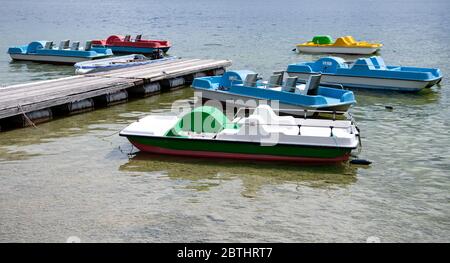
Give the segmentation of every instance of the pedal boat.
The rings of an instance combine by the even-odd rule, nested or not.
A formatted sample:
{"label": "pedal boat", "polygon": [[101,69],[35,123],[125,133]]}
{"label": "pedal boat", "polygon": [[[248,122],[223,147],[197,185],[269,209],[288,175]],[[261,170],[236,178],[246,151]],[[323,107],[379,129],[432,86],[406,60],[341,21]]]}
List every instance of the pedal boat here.
{"label": "pedal boat", "polygon": [[145,56],[141,54],[131,54],[133,55],[120,56],[92,61],[86,61],[77,63],[74,65],[76,74],[84,74],[117,69],[139,66],[159,63],[172,60],[177,59],[176,57],[162,57],[153,59]]}
{"label": "pedal boat", "polygon": [[143,118],[131,124],[120,132],[120,136],[127,137],[130,142],[141,151],[158,154],[208,158],[272,161],[284,161],[300,163],[338,163],[348,160],[351,151],[359,146],[359,131],[353,122],[349,120],[338,120],[295,118],[291,116],[277,116],[269,105],[260,105],[247,117],[239,117],[231,121],[217,108],[209,106],[203,106],[195,108],[180,118],[176,116],[152,115]]}
{"label": "pedal boat", "polygon": [[382,44],[378,43],[371,43],[363,41],[357,41],[351,36],[346,36],[337,38],[335,42],[329,35],[322,35],[320,36],[316,36],[310,41],[301,44],[297,44],[296,48],[298,52],[311,53],[329,53],[352,54],[372,54],[376,52],[382,48]]}
{"label": "pedal boat", "polygon": [[9,48],[7,53],[10,55],[13,60],[30,61],[61,64],[74,64],[78,62],[90,60],[106,58],[112,56],[113,54],[111,50],[107,48],[91,47],[90,42],[87,43],[84,49],[80,47],[80,42],[73,42],[71,46],[69,40],[61,41],[59,48],[54,48],[52,41],[34,41],[27,45],[17,46]]}
{"label": "pedal boat", "polygon": [[103,40],[92,40],[93,46],[98,47],[103,47],[110,48],[114,53],[125,54],[150,54],[157,50],[162,50],[165,54],[171,46],[170,41],[160,40],[148,40],[142,39],[142,35],[137,35],[133,41],[130,35],[123,36],[117,35],[110,35],[107,39]]}
{"label": "pedal boat", "polygon": [[369,58],[360,58],[353,62],[348,62],[341,58],[337,57],[325,57],[313,62],[304,62],[288,65],[287,70],[287,74],[292,77],[293,76],[306,80],[312,75],[322,74],[322,82],[330,84],[339,84],[346,88],[381,90],[392,90],[406,92],[417,92],[425,88],[429,88],[441,81],[442,77],[441,71],[437,68],[425,68],[397,66],[386,66],[384,60],[378,56],[374,56]]}
{"label": "pedal boat", "polygon": [[268,81],[262,81],[258,80],[258,74],[247,70],[227,71],[222,76],[202,77],[194,79],[192,86],[201,96],[203,102],[208,100],[219,101],[227,107],[234,105],[237,108],[249,106],[255,107],[261,103],[268,104],[267,101],[277,101],[282,114],[311,116],[315,114],[319,111],[333,111],[339,114],[343,114],[356,102],[352,91],[344,90],[344,89],[319,86],[321,77],[320,74],[310,76],[306,84],[297,83],[297,77],[288,77],[283,83],[283,72],[276,72],[270,77]]}

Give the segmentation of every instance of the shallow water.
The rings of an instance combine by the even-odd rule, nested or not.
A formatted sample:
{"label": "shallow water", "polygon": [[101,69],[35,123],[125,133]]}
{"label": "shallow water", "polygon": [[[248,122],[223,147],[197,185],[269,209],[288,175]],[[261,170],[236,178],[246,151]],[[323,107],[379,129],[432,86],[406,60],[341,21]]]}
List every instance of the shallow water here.
{"label": "shallow water", "polygon": [[[382,242],[450,241],[450,188],[449,83],[445,77],[440,85],[419,94],[384,93],[356,91],[358,103],[351,111],[362,131],[364,148],[358,156],[374,162],[370,167],[363,167],[345,164],[331,167],[301,166],[246,162],[201,160],[143,154],[129,155],[134,150],[125,138],[119,137],[117,133],[128,124],[152,111],[168,109],[172,101],[192,98],[194,92],[188,88],[92,112],[60,119],[39,126],[0,133],[0,241],[19,241],[63,242],[70,236],[77,236],[84,242],[121,242],[222,241],[365,242],[369,236],[379,237]],[[439,67],[445,76],[449,71],[450,41],[448,12],[450,5],[448,1],[364,1],[328,1],[322,5],[286,0],[262,4],[256,1],[196,1],[190,4],[180,0],[158,1],[101,1],[92,8],[91,1],[13,1],[5,0],[0,11],[0,50],[6,50],[8,46],[43,39],[58,41],[62,39],[85,40],[104,37],[113,33],[130,34],[143,33],[150,37],[171,40],[174,45],[169,53],[183,57],[233,59],[233,69],[245,68],[253,69],[267,77],[273,70],[285,68],[288,63],[318,59],[317,55],[300,55],[291,51],[296,43],[307,40],[314,34],[352,35],[359,39],[381,41],[386,44],[381,53],[387,64]],[[0,55],[0,84],[4,85],[73,75],[73,67],[25,63],[12,63],[3,51]],[[393,110],[384,109],[388,104]]]}

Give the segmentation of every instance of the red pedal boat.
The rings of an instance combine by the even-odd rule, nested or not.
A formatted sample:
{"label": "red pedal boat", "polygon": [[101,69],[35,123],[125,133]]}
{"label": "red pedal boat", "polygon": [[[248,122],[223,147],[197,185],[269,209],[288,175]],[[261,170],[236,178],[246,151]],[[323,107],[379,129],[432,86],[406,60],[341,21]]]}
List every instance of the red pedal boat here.
{"label": "red pedal boat", "polygon": [[131,40],[131,35],[122,36],[118,35],[111,35],[105,40],[92,40],[92,45],[95,47],[106,47],[111,49],[115,53],[126,53],[137,54],[135,53],[144,54],[151,54],[156,51],[162,50],[163,52],[167,52],[171,45],[169,41],[159,40],[148,40],[142,39],[142,35],[137,35],[135,39]]}

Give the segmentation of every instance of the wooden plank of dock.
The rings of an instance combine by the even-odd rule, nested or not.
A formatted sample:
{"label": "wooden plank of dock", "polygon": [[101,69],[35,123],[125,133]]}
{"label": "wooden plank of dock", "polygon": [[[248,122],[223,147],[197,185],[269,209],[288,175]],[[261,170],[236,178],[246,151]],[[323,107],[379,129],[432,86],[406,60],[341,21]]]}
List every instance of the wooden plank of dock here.
{"label": "wooden plank of dock", "polygon": [[114,70],[83,75],[74,76],[51,80],[34,82],[9,86],[0,88],[0,120],[13,116],[27,113],[85,99],[93,98],[99,96],[113,93],[148,83],[190,75],[200,72],[205,72],[217,69],[225,68],[231,65],[231,61],[227,60],[195,59],[177,59],[158,63]]}

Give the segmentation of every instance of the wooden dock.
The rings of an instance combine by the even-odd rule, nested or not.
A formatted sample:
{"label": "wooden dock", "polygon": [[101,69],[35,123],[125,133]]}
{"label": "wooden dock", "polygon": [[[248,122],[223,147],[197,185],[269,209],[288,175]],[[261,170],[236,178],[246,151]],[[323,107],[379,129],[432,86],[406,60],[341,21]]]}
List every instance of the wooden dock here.
{"label": "wooden dock", "polygon": [[124,102],[131,98],[143,97],[189,84],[193,78],[199,76],[223,74],[225,68],[231,65],[231,61],[227,60],[192,59],[176,59],[153,64],[120,69],[83,75],[79,75],[51,80],[21,84],[0,88],[0,131],[15,128],[33,125],[50,120],[58,116],[68,115]]}

